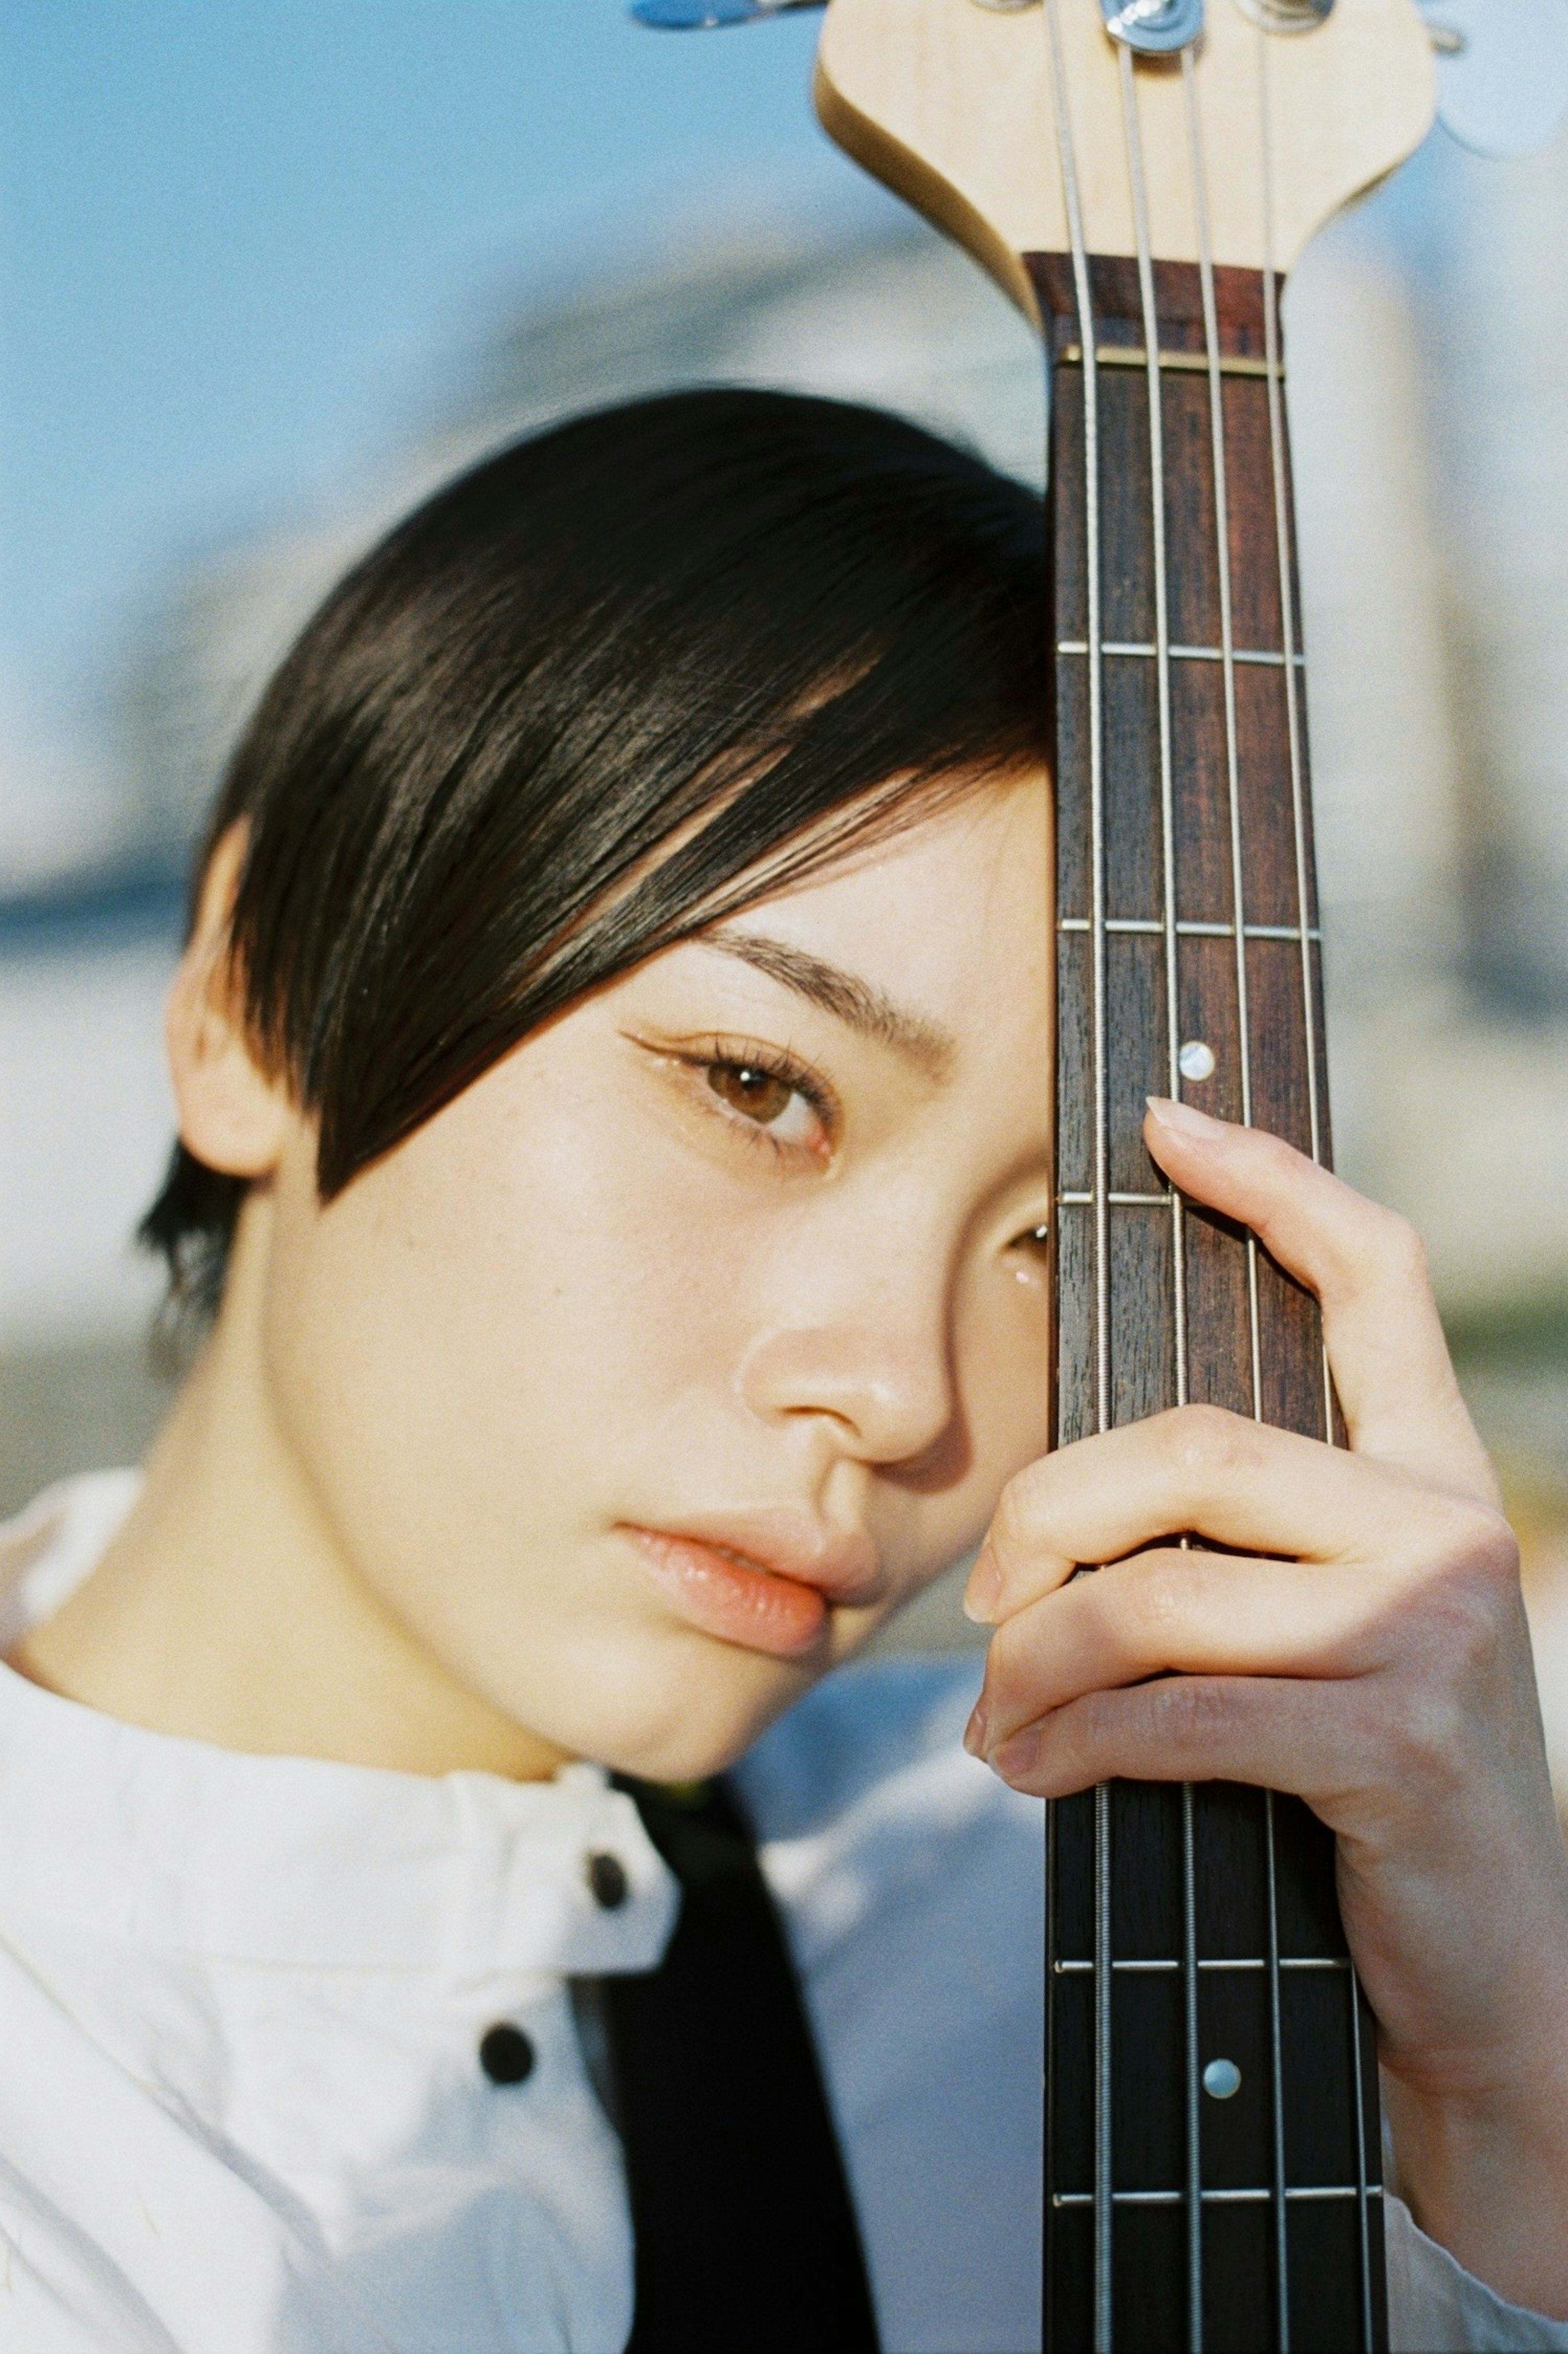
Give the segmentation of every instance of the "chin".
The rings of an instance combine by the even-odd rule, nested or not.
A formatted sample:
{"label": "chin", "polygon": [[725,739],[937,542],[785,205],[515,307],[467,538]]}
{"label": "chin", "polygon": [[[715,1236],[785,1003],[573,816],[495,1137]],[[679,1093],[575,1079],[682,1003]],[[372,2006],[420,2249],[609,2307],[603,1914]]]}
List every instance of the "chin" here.
{"label": "chin", "polygon": [[652,1637],[645,1629],[615,1644],[599,1640],[592,1677],[577,1688],[592,1694],[592,1707],[550,1728],[550,1736],[571,1753],[639,1779],[663,1783],[704,1780],[733,1766],[769,1725],[817,1682],[835,1661],[827,1643],[804,1659],[783,1661],[692,1630],[675,1629]]}

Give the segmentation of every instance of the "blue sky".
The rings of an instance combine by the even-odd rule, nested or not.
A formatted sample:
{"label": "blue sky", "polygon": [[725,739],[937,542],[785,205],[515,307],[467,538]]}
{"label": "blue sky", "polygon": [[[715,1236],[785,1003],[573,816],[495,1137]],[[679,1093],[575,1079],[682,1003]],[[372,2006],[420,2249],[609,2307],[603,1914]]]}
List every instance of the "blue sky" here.
{"label": "blue sky", "polygon": [[[526,284],[641,242],[673,216],[720,229],[735,206],[765,207],[771,196],[852,218],[882,201],[816,128],[807,90],[821,18],[809,11],[748,28],[694,36],[655,35],[630,23],[621,0],[0,0],[0,772],[12,744],[14,780],[26,795],[103,751],[101,701],[127,639],[169,583],[201,552],[317,510],[448,405],[476,350]],[[1420,166],[1402,181],[1404,209],[1420,216]]]}
{"label": "blue sky", "polygon": [[777,187],[827,206],[859,206],[858,174],[829,147],[809,111],[808,80],[820,19],[810,13],[742,30],[681,37],[636,28],[619,0],[0,0],[0,665],[45,702],[71,702],[152,583],[188,548],[285,514],[407,430],[511,290],[601,244],[631,243],[673,210]]}

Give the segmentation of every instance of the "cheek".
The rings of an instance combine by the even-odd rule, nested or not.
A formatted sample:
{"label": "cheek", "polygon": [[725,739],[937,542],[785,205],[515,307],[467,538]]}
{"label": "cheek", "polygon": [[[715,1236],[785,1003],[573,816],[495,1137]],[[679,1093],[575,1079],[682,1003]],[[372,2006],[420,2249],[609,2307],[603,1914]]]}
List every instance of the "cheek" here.
{"label": "cheek", "polygon": [[976,1474],[993,1499],[1006,1480],[1046,1451],[1050,1440],[1049,1290],[1041,1272],[1020,1278],[1011,1268],[981,1270],[971,1293],[960,1298],[959,1322],[959,1383]]}
{"label": "cheek", "polygon": [[545,1069],[524,1085],[503,1065],[320,1213],[301,1208],[282,1214],[270,1351],[281,1413],[361,1563],[450,1559],[454,1540],[474,1555],[516,1558],[519,1543],[555,1543],[600,1522],[641,1462],[665,1460],[678,1427],[690,1438],[695,1390],[715,1400],[744,1350],[746,1245],[672,1155],[635,1148],[605,1090],[579,1093]]}
{"label": "cheek", "polygon": [[954,1450],[938,1461],[938,1477],[928,1482],[889,1481],[882,1516],[885,1554],[905,1600],[921,1591],[980,1543],[1007,1480],[1045,1453],[1049,1441],[1049,1293],[1043,1281],[1018,1282],[991,1265],[960,1282],[955,1302],[952,1338],[956,1405]]}

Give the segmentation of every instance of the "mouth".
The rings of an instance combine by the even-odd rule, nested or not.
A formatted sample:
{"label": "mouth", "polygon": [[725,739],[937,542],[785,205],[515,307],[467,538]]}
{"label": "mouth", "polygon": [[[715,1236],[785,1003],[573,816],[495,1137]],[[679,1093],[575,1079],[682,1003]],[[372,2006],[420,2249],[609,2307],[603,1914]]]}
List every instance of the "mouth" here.
{"label": "mouth", "polygon": [[864,1536],[831,1534],[805,1518],[783,1509],[703,1523],[677,1532],[628,1523],[621,1524],[662,1599],[697,1629],[743,1648],[779,1658],[798,1658],[818,1646],[835,1606],[866,1607],[883,1596],[874,1548]]}

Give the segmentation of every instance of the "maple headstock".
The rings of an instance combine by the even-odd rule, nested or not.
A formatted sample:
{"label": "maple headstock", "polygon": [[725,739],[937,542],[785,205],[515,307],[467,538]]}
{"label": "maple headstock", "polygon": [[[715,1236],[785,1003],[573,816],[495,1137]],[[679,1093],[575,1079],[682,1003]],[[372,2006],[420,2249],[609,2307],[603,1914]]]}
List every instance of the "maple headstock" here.
{"label": "maple headstock", "polygon": [[[1042,5],[1001,11],[971,0],[831,0],[818,58],[815,101],[824,126],[837,143],[971,251],[1031,317],[1038,309],[1022,256],[1069,248],[1047,23]],[[1433,119],[1434,75],[1429,37],[1412,0],[1341,0],[1308,30],[1266,31],[1234,0],[1208,0],[1207,23],[1192,55],[1213,261],[1284,274],[1316,230],[1349,200],[1384,175],[1419,143]],[[1095,0],[1055,0],[1086,250],[1127,257],[1138,250],[1122,114],[1121,63]],[[1154,257],[1192,262],[1200,252],[1185,80],[1177,58],[1138,58],[1134,69]]]}

